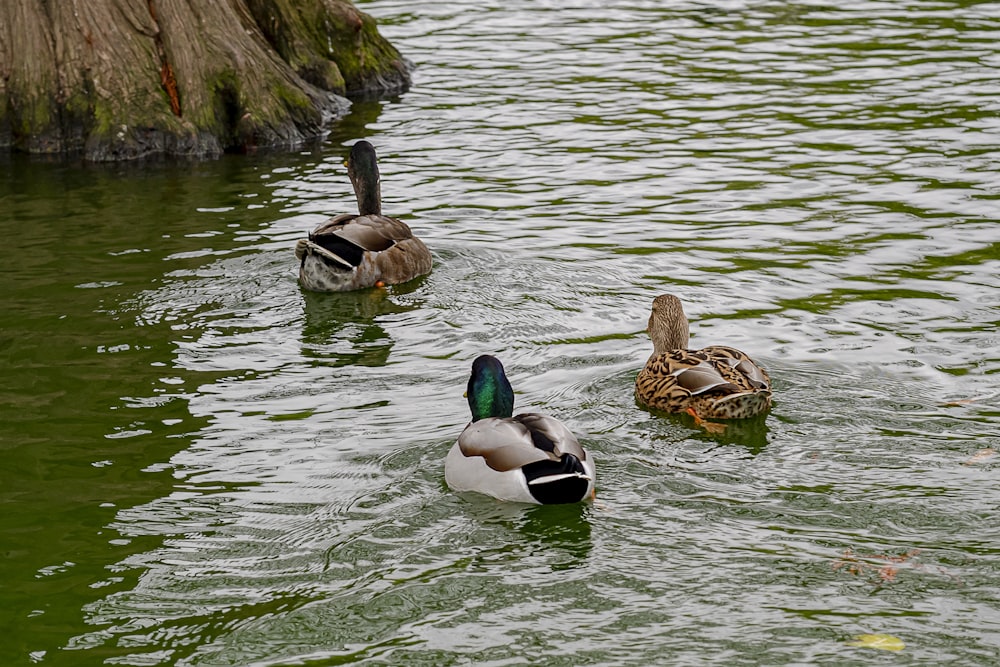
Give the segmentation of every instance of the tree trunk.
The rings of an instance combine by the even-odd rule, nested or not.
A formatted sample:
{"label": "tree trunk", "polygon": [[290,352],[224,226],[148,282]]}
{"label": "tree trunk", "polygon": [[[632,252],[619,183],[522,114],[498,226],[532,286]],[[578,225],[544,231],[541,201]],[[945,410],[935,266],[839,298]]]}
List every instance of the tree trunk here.
{"label": "tree trunk", "polygon": [[398,52],[379,35],[372,19],[345,0],[0,0],[0,147],[34,153],[82,152],[90,160],[130,159],[151,154],[217,155],[225,150],[251,150],[259,146],[292,145],[321,134],[328,120],[345,112],[349,103],[339,95],[362,92],[396,92],[409,86],[408,70]]}

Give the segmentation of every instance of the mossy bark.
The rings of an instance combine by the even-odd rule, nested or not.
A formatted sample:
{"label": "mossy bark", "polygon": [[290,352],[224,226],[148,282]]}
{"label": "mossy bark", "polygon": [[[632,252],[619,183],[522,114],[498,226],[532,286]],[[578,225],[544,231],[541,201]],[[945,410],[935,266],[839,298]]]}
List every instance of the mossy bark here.
{"label": "mossy bark", "polygon": [[129,159],[154,154],[216,155],[226,150],[250,150],[260,146],[291,145],[320,134],[328,120],[345,112],[348,103],[339,95],[363,91],[396,92],[409,85],[408,73],[399,53],[378,34],[372,19],[343,0],[5,0],[0,3],[0,147],[34,153],[82,152],[91,160]]}
{"label": "mossy bark", "polygon": [[351,4],[334,0],[245,0],[255,20],[277,52],[305,79],[316,86],[329,89],[342,88],[348,93],[366,93],[405,88],[409,82],[408,72],[397,51],[379,36],[374,21]]}

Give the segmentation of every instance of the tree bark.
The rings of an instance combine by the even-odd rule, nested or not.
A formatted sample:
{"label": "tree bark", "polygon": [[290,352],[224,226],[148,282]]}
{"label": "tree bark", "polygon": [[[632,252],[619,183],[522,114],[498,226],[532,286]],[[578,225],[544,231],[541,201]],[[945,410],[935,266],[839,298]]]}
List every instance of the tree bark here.
{"label": "tree bark", "polygon": [[1,0],[0,5],[0,148],[37,153],[81,152],[90,160],[130,159],[158,153],[212,156],[227,150],[249,150],[264,146],[291,146],[321,134],[329,120],[346,112],[345,93],[398,92],[409,86],[409,73],[399,53],[379,35],[372,19],[345,0]]}

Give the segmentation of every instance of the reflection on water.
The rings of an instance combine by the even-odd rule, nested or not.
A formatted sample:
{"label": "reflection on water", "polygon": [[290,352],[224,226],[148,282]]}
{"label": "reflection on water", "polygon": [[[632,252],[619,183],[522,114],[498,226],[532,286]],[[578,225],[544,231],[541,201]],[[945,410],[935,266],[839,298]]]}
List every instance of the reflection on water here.
{"label": "reflection on water", "polygon": [[[743,446],[751,456],[759,454],[768,444],[767,415],[762,415],[748,419],[734,421],[714,420],[705,420],[699,423],[691,416],[683,413],[679,414],[667,413],[642,405],[636,400],[635,404],[638,409],[648,412],[655,419],[672,421],[685,427],[685,437],[696,437],[717,442],[721,444]],[[654,436],[654,441],[663,439],[663,436]],[[695,435],[690,434],[693,429]]]}
{"label": "reflection on water", "polygon": [[[393,341],[379,322],[384,316],[403,314],[415,310],[418,305],[403,305],[392,300],[384,289],[375,288],[336,296],[303,291],[305,320],[302,331],[303,356],[330,361],[334,366],[353,365],[380,367],[386,365]],[[400,289],[413,289],[412,283]]]}
{"label": "reflection on water", "polygon": [[[216,664],[765,664],[866,662],[880,654],[844,644],[852,635],[884,631],[907,644],[893,659],[922,664],[989,664],[995,659],[998,423],[1000,233],[996,223],[1000,135],[997,112],[998,12],[992,3],[597,3],[420,3],[380,0],[362,5],[417,67],[413,89],[401,98],[358,102],[325,143],[291,155],[228,156],[215,163],[110,166],[54,165],[16,158],[0,164],[0,225],[7,240],[0,280],[0,425],[3,564],[1,664]],[[576,507],[520,507],[450,492],[443,482],[442,459],[469,418],[464,393],[470,361],[483,352],[501,357],[517,391],[517,410],[545,410],[577,431],[599,466],[597,501]],[[695,345],[733,344],[766,365],[775,385],[775,407],[768,417],[710,432],[686,417],[648,413],[633,402],[633,380],[651,349],[644,327],[652,297],[667,290],[685,299]],[[386,211],[410,224],[435,254],[432,274],[405,286],[334,295],[300,291],[291,248],[321,220],[356,206],[343,163],[346,144],[364,135],[379,151]]]}

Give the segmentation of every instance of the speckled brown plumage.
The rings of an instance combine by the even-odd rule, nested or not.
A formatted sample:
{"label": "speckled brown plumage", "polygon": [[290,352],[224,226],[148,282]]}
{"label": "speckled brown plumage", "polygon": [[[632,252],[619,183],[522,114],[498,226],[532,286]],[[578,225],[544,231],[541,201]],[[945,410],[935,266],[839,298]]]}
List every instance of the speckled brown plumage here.
{"label": "speckled brown plumage", "polygon": [[697,350],[686,349],[688,340],[688,324],[679,300],[671,295],[662,295],[655,300],[648,327],[654,346],[654,352],[636,378],[635,389],[637,400],[645,406],[667,412],[694,411],[698,417],[726,419],[748,418],[767,411],[771,405],[770,379],[765,370],[743,352],[727,346],[712,346]]}

